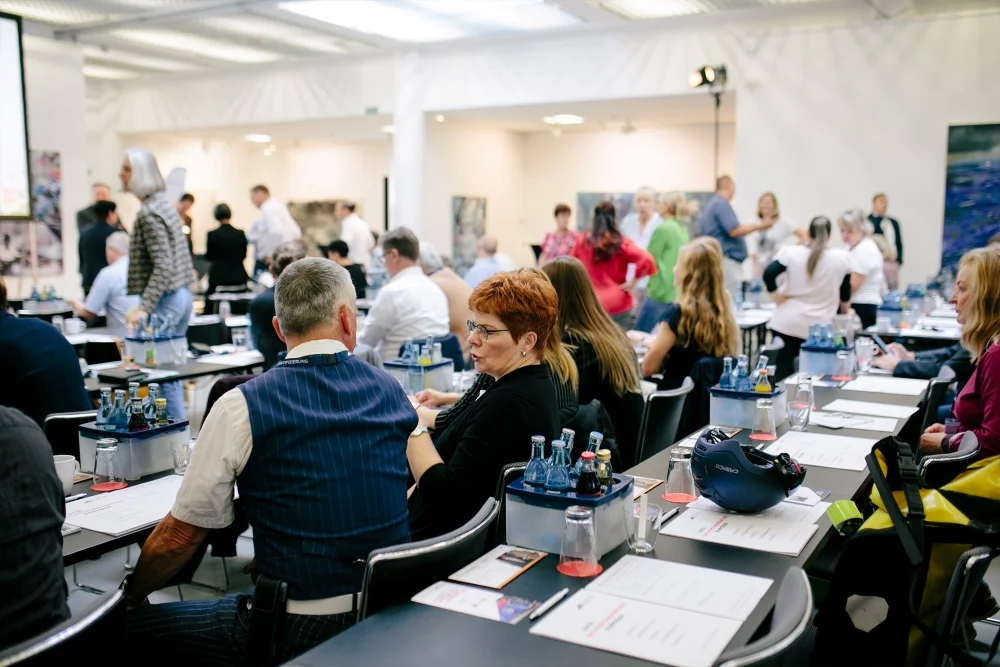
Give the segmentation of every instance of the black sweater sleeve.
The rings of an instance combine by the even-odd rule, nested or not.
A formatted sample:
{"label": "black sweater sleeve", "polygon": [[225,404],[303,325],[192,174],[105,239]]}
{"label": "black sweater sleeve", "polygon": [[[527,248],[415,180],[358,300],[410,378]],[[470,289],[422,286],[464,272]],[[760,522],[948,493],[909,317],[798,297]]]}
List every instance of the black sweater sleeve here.
{"label": "black sweater sleeve", "polygon": [[842,282],[840,288],[840,302],[849,302],[852,297],[852,291],[850,279],[852,275],[846,274]]}
{"label": "black sweater sleeve", "polygon": [[763,280],[768,292],[774,293],[777,289],[777,285],[776,281],[777,277],[785,271],[786,267],[777,260],[773,260],[765,269],[763,275]]}

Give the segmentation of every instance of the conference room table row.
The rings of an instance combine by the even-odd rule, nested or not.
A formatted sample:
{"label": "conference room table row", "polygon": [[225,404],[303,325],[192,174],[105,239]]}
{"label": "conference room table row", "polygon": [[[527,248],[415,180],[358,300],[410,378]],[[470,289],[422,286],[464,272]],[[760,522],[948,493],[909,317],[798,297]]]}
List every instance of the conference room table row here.
{"label": "conference room table row", "polygon": [[[631,657],[597,650],[529,634],[531,621],[510,625],[410,602],[382,611],[288,663],[300,667],[408,665],[507,667],[513,664],[574,665],[578,667],[631,667],[654,664]],[[775,605],[778,585],[788,568],[795,566],[808,570],[827,543],[836,534],[825,514],[818,520],[819,529],[797,557],[659,535],[652,558],[766,578],[775,581],[730,642],[729,649],[746,645],[756,636]],[[571,595],[593,580],[567,577],[556,572],[557,554],[548,556],[502,589],[505,594],[541,601],[568,587]],[[861,498],[868,490],[867,472],[810,466],[803,486],[829,492],[826,502]],[[839,398],[866,402],[916,407],[923,397],[850,391],[837,388],[815,387],[815,403],[819,408]],[[628,474],[665,480],[670,450],[665,450],[629,470]],[[811,425],[806,432],[864,438],[874,442],[889,434],[843,428],[836,431]],[[600,559],[606,570],[629,551],[624,544]],[[651,500],[668,510],[675,505],[661,499],[663,484],[649,491]],[[750,444],[750,429],[743,429],[736,437],[742,444]],[[895,434],[903,428],[907,419],[899,419]],[[779,435],[787,431],[787,423],[779,428]],[[920,419],[919,410],[909,419]]]}

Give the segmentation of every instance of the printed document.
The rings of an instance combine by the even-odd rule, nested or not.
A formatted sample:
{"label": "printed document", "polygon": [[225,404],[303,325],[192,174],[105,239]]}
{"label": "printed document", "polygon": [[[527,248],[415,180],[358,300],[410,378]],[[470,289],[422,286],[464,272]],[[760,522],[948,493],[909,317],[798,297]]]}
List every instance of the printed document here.
{"label": "printed document", "polygon": [[514,546],[500,545],[450,576],[451,580],[497,589],[501,588],[538,562],[547,555],[543,552],[538,552]]}
{"label": "printed document", "polygon": [[794,556],[798,556],[818,529],[815,523],[778,521],[754,516],[689,508],[668,523],[660,530],[660,534]]}
{"label": "printed document", "polygon": [[66,504],[66,522],[84,529],[115,536],[123,534],[156,524],[170,511],[183,480],[183,475],[169,475],[159,479],[118,490],[86,497]]}
{"label": "printed document", "polygon": [[[743,515],[780,522],[813,524],[824,514],[830,503],[821,503],[819,497],[814,493],[806,489],[816,497],[816,502],[809,504],[802,502],[790,502],[790,498],[772,507],[752,515]],[[689,508],[712,511],[722,513],[730,512],[707,498],[702,497],[686,506]]]}
{"label": "printed document", "polygon": [[837,399],[826,405],[823,410],[830,412],[838,412],[861,415],[902,419],[906,419],[919,410],[917,407],[902,406],[878,403],[872,403],[842,399]]}
{"label": "printed document", "polygon": [[434,584],[410,599],[414,602],[510,624],[516,624],[539,606],[538,602],[516,597],[505,596],[500,592],[442,581]]}
{"label": "printed document", "polygon": [[859,471],[866,470],[865,456],[870,453],[875,441],[867,439],[789,431],[765,449],[766,453],[774,455],[787,453],[802,465]]}
{"label": "printed document", "polygon": [[924,393],[928,387],[928,381],[924,380],[890,377],[879,377],[862,375],[844,385],[842,389],[850,391],[858,391],[889,394],[918,396]]}
{"label": "printed document", "polygon": [[851,414],[846,412],[826,412],[814,411],[810,417],[810,423],[832,429],[848,428],[861,430],[891,433],[896,431],[897,422],[896,418],[889,418]]}

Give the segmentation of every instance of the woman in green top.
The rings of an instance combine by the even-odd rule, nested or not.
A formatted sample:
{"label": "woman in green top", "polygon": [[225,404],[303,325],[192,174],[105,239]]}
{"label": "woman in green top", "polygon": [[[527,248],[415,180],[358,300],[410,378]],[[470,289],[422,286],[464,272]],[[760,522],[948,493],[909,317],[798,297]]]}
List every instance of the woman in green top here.
{"label": "woman in green top", "polygon": [[663,221],[653,234],[648,246],[648,251],[653,257],[657,266],[657,273],[650,278],[647,289],[647,297],[642,306],[636,322],[635,328],[640,331],[650,333],[660,320],[668,305],[676,300],[677,292],[674,282],[673,268],[676,263],[680,249],[689,242],[690,236],[684,221],[689,215],[686,199],[682,193],[675,191],[660,194],[657,199],[657,206]]}

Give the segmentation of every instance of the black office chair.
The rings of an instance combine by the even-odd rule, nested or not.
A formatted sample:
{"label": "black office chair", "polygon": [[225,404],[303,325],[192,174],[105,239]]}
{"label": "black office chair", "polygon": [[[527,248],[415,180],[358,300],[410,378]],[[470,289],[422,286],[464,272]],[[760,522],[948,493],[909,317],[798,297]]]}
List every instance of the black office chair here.
{"label": "black office chair", "polygon": [[716,663],[720,667],[745,667],[751,665],[781,665],[783,656],[803,634],[809,626],[813,611],[813,597],[809,581],[805,572],[796,566],[788,569],[779,586],[770,629],[766,634],[744,646],[726,651],[721,655]]}
{"label": "black office chair", "polygon": [[671,390],[653,392],[645,397],[645,406],[643,412],[634,462],[626,462],[627,467],[632,467],[668,448],[676,442],[681,418],[688,395],[694,389],[694,382],[690,377],[686,377],[681,387]]}
{"label": "black office chair", "polygon": [[79,426],[86,423],[95,421],[97,416],[97,410],[65,413],[54,413],[47,416],[44,422],[44,431],[53,451],[53,455],[71,455],[79,461],[80,457],[79,436]]}
{"label": "black office chair", "polygon": [[499,505],[496,520],[491,526],[487,538],[487,548],[491,548],[506,542],[506,531],[505,500],[506,496],[505,489],[511,483],[523,477],[527,462],[507,464],[502,470],[495,494],[496,501]]}
{"label": "black office chair", "polygon": [[[981,546],[965,551],[959,558],[952,575],[943,605],[940,610],[935,630],[938,637],[952,640],[968,653],[973,650],[965,621],[966,614],[975,595],[991,563],[1000,553],[1000,549]],[[929,642],[929,648],[925,666],[930,667],[943,667],[952,663],[939,644],[935,642]],[[995,654],[1000,637],[999,631],[991,649],[990,659]],[[989,618],[987,624],[998,625],[997,621]]]}
{"label": "black office chair", "polygon": [[[124,623],[125,599],[122,591],[116,590],[102,595],[85,611],[28,640],[0,651],[0,667],[49,667],[63,663],[79,662],[81,656],[92,655],[98,647],[115,646],[120,639],[120,630]],[[122,650],[101,650],[99,662],[103,665],[126,665],[126,656]]]}
{"label": "black office chair", "polygon": [[475,516],[460,528],[444,535],[426,540],[373,550],[367,559],[358,606],[358,622],[383,609],[407,600],[428,586],[447,577],[483,554],[486,549],[487,534],[499,511],[499,503],[489,497]]}
{"label": "black office chair", "polygon": [[923,433],[928,427],[937,422],[937,413],[943,403],[946,393],[956,380],[956,374],[952,367],[945,365],[940,370],[937,377],[931,380],[927,396],[924,415],[920,432]]}
{"label": "black office chair", "polygon": [[[451,332],[443,336],[433,338],[433,343],[442,343],[442,357],[453,360],[455,372],[465,369],[465,363],[459,339]],[[399,348],[398,356],[402,358],[405,344]],[[416,342],[423,342],[419,340]]]}
{"label": "black office chair", "polygon": [[112,362],[116,362],[121,360],[121,353],[117,343],[113,342],[89,341],[84,344],[84,358],[88,365]]}

